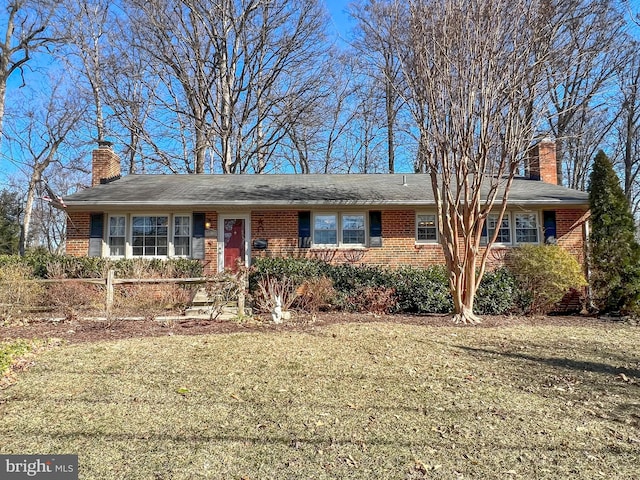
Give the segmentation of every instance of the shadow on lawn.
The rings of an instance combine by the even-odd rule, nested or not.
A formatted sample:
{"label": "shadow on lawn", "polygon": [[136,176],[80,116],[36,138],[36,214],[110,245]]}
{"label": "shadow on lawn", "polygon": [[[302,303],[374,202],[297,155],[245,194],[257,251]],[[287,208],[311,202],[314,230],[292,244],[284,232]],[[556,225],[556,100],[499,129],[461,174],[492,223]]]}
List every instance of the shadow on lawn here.
{"label": "shadow on lawn", "polygon": [[635,377],[637,380],[636,385],[640,387],[640,370],[623,367],[617,367],[604,363],[576,360],[559,357],[552,357],[548,358],[521,353],[509,352],[503,352],[494,350],[460,345],[456,345],[456,347],[469,352],[484,353],[545,364],[554,367],[564,368],[583,372],[586,371],[617,376],[623,374],[628,377]]}

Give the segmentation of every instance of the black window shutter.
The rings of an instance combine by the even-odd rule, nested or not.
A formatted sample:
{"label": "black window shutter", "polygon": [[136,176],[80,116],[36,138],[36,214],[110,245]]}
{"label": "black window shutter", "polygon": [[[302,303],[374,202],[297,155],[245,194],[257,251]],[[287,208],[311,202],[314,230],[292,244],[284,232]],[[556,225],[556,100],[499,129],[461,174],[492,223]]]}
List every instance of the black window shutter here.
{"label": "black window shutter", "polygon": [[544,236],[545,243],[556,243],[557,239],[556,218],[556,211],[544,211],[543,214]]}
{"label": "black window shutter", "polygon": [[100,213],[90,214],[90,238],[98,238],[102,239],[104,230],[104,214]]}
{"label": "black window shutter", "polygon": [[197,259],[205,259],[205,243],[204,239],[205,235],[205,213],[196,213],[194,212],[192,216],[193,227],[192,236],[192,258]]}
{"label": "black window shutter", "polygon": [[205,235],[205,213],[193,213],[193,238],[203,238]]}
{"label": "black window shutter", "polygon": [[90,257],[101,257],[102,251],[104,228],[104,214],[100,213],[90,214],[90,225],[88,255]]}
{"label": "black window shutter", "polygon": [[311,211],[299,211],[298,214],[298,248],[311,248]]}
{"label": "black window shutter", "polygon": [[382,220],[381,211],[369,211],[369,243],[370,247],[382,247]]}

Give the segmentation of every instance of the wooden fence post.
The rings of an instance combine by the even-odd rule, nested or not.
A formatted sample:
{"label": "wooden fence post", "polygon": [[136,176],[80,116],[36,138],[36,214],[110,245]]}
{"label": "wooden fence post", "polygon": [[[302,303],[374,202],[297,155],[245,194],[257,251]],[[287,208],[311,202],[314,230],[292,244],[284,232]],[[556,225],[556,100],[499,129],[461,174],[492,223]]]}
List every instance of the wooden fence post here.
{"label": "wooden fence post", "polygon": [[106,282],[106,314],[108,318],[111,313],[113,305],[114,299],[114,282],[115,272],[113,269],[109,269],[107,273]]}

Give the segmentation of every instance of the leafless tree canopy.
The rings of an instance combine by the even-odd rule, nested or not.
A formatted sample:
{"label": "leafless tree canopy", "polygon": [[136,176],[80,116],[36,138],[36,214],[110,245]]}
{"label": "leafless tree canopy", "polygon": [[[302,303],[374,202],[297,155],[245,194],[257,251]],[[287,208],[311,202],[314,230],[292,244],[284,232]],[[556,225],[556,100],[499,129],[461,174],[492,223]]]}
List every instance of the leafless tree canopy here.
{"label": "leafless tree canopy", "polygon": [[[365,0],[349,5],[352,31],[343,30],[341,39],[332,35],[325,0],[11,0],[0,5],[0,171],[12,161],[5,183],[21,186],[27,204],[38,178],[51,178],[54,170],[62,176],[87,178],[86,159],[96,140],[113,140],[128,173],[394,172],[414,170],[431,173],[431,185],[439,201],[440,233],[451,275],[451,285],[460,321],[473,321],[473,299],[489,250],[478,243],[487,212],[504,212],[510,181],[521,170],[532,140],[550,136],[556,140],[562,184],[584,190],[593,152],[604,147],[617,160],[628,197],[637,206],[640,135],[636,12],[628,2],[577,0]],[[69,124],[64,114],[78,111],[84,113]],[[30,96],[51,99],[30,104]],[[22,220],[29,231],[29,215]],[[57,119],[58,131],[48,119]]]}
{"label": "leafless tree canopy", "polygon": [[481,254],[479,244],[484,220],[496,201],[500,206],[500,221],[505,208],[509,187],[536,133],[533,99],[538,98],[542,77],[542,63],[548,54],[554,33],[554,27],[545,21],[545,4],[536,2],[493,0],[486,1],[438,0],[410,1],[406,12],[409,28],[403,40],[401,56],[411,95],[412,108],[420,133],[420,160],[427,166],[438,208],[441,238],[449,271],[455,309],[459,320],[464,322],[478,320],[473,313],[473,299],[484,269],[490,244]]}

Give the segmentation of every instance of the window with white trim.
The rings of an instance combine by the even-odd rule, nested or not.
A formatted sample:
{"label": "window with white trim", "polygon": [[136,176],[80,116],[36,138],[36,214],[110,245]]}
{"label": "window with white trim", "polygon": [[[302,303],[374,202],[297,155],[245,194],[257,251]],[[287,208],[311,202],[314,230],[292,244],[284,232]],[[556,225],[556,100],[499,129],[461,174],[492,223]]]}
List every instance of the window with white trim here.
{"label": "window with white trim", "polygon": [[338,231],[337,226],[337,214],[314,214],[313,233],[313,243],[316,245],[332,245],[337,246],[338,242],[337,235]]}
{"label": "window with white trim", "polygon": [[367,226],[366,213],[330,213],[322,212],[313,214],[312,228],[313,246],[325,247],[329,246],[333,247],[346,246],[350,247],[359,246],[365,246],[367,239]]}
{"label": "window with white trim", "polygon": [[515,233],[516,243],[539,243],[537,213],[515,213]]}
{"label": "window with white trim", "polygon": [[121,215],[109,216],[108,236],[109,256],[116,257],[122,256],[123,258],[126,254],[126,217]]}
{"label": "window with white trim", "polygon": [[495,242],[498,243],[507,244],[511,243],[511,237],[510,218],[508,213],[504,213],[500,226],[498,226],[498,220],[499,214],[489,214],[485,220],[487,236],[486,241],[492,237],[496,229],[498,229],[498,233]]}
{"label": "window with white trim", "polygon": [[434,214],[417,214],[416,219],[416,238],[418,242],[422,243],[437,242],[438,238],[436,215]]}
{"label": "window with white trim", "polygon": [[365,218],[364,214],[343,214],[341,219],[342,221],[342,243],[349,245],[365,245]]}
{"label": "window with white trim", "polygon": [[187,257],[190,256],[191,234],[191,217],[188,215],[174,215],[174,222],[173,241],[174,249],[174,255]]}
{"label": "window with white trim", "polygon": [[150,216],[134,215],[131,220],[132,226],[131,240],[133,256],[153,257],[164,256],[168,256],[169,232],[168,226],[169,222],[169,216]]}

